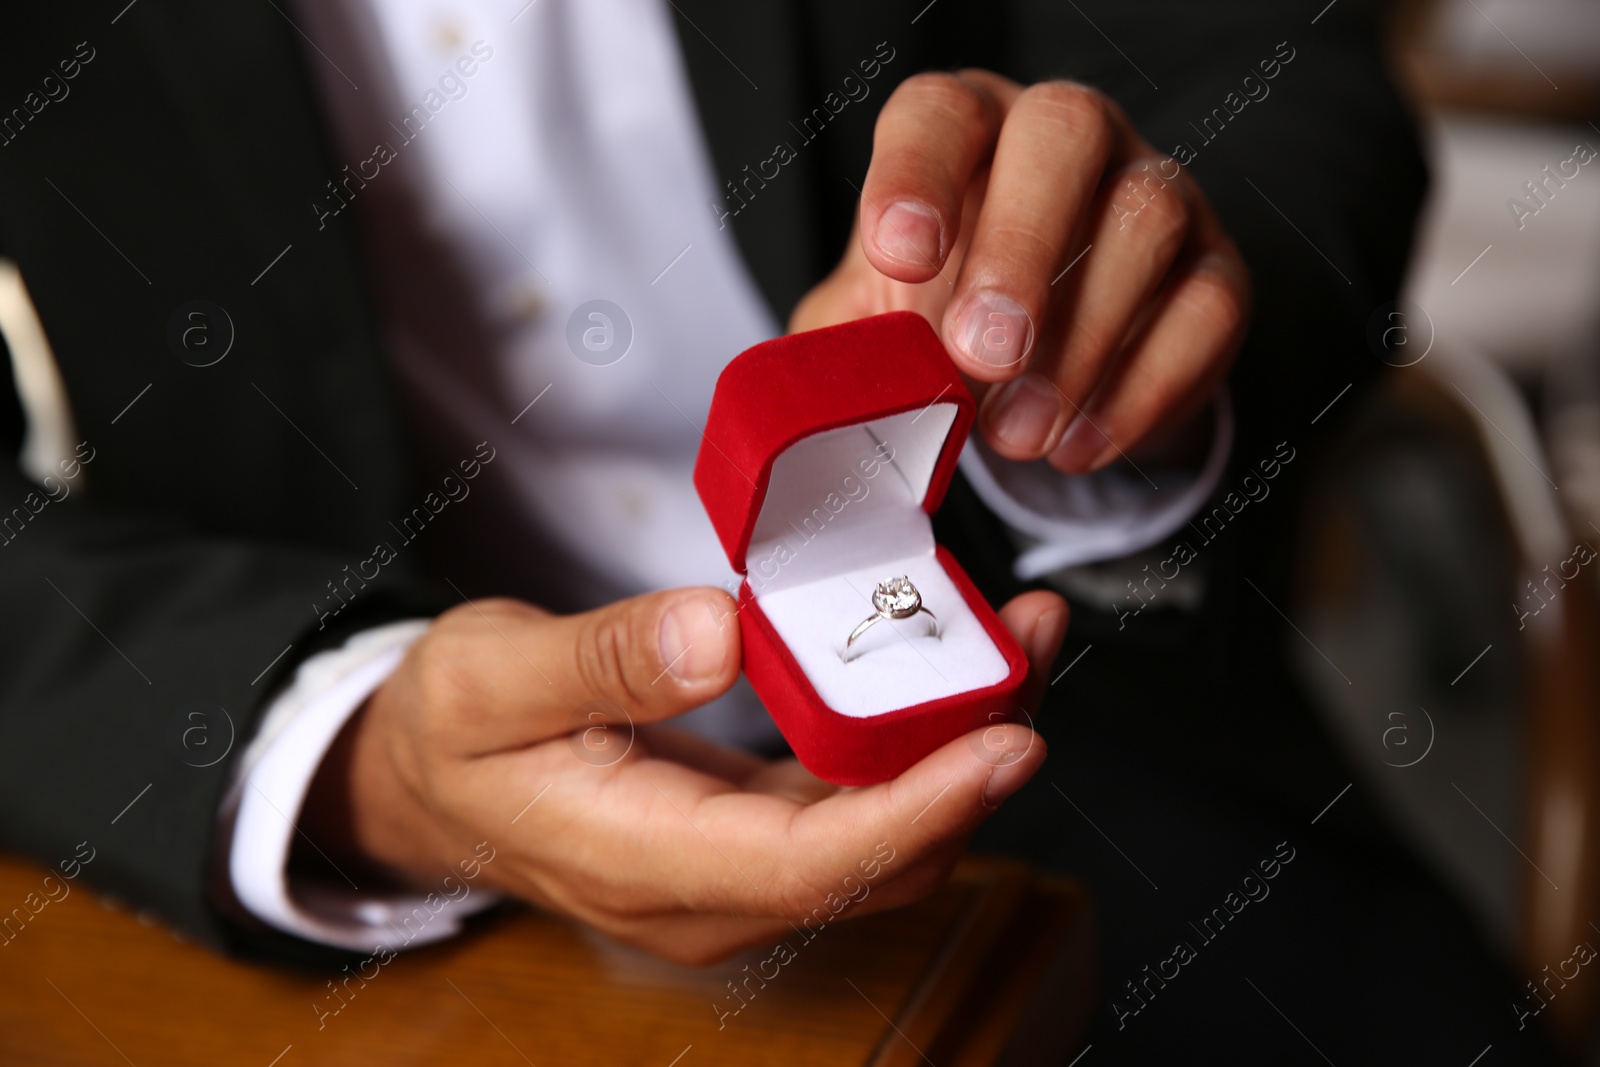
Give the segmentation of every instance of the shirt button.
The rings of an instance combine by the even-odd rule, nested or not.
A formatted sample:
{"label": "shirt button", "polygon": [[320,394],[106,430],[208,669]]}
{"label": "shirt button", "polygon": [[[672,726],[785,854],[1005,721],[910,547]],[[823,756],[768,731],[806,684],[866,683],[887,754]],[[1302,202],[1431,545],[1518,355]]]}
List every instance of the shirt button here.
{"label": "shirt button", "polygon": [[509,291],[506,300],[506,311],[513,319],[528,324],[535,323],[542,318],[546,308],[546,300],[538,285],[524,282],[518,284]]}
{"label": "shirt button", "polygon": [[645,519],[649,510],[645,495],[634,486],[623,486],[618,489],[617,493],[618,503],[625,518],[637,524]]}
{"label": "shirt button", "polygon": [[438,23],[435,28],[435,41],[440,48],[447,51],[455,51],[461,43],[462,35],[459,24],[452,20],[446,20]]}

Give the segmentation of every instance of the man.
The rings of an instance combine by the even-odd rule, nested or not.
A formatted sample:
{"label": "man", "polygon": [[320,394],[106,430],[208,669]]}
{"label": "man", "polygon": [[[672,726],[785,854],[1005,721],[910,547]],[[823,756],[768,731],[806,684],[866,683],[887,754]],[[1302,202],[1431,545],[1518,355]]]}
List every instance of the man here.
{"label": "man", "polygon": [[[0,251],[18,261],[58,363],[84,456],[45,506],[19,467],[5,475],[27,518],[6,532],[6,843],[46,859],[90,837],[102,882],[214,942],[276,955],[312,955],[311,942],[355,949],[486,842],[485,883],[676,959],[703,961],[768,937],[820,885],[891,836],[900,858],[867,907],[893,906],[937,886],[974,829],[1041,766],[1045,747],[1019,726],[981,758],[961,739],[885,785],[840,793],[797,770],[708,740],[762,740],[737,679],[738,633],[685,478],[717,366],[786,319],[798,330],[905,307],[925,314],[982,400],[980,435],[941,523],[991,594],[1063,567],[1160,544],[1228,473],[1291,462],[1317,408],[1372,368],[1350,357],[1361,322],[1395,287],[1421,172],[1375,58],[1371,12],[1352,2],[1311,23],[1256,3],[1132,12],[908,5],[864,13],[834,5],[462,4],[349,3],[251,11],[152,1],[89,16],[29,11],[6,47],[7,97],[21,102],[0,149]],[[1158,723],[1209,657],[1188,637],[1142,695],[1122,671],[1170,637],[1172,617],[1128,623],[1126,606],[1066,698],[1075,722],[1127,708]],[[1282,583],[1250,550],[1276,532],[1265,519],[1197,562],[1205,609],[1178,630],[1222,619],[1201,706],[1232,681],[1241,649],[1277,617],[1230,606],[1246,559],[1273,601]],[[1322,789],[1330,762],[1273,659],[1249,681],[1275,712],[1291,705],[1289,788]],[[1043,682],[1067,623],[1059,596],[1033,588],[1000,609]],[[572,735],[597,699],[626,712],[640,743],[615,763],[575,757]],[[1151,988],[1112,996],[1104,1025],[1167,1043],[1173,1028]],[[990,831],[1042,834],[1028,850],[1071,869],[1094,865],[1033,807]],[[1269,776],[1206,827],[1256,847],[1250,813],[1285,785]],[[1243,336],[1252,297],[1244,260],[1257,266],[1260,315],[1229,399],[1213,400]],[[1133,920],[1109,900],[1108,969],[1134,959]],[[1471,998],[1500,981],[1462,936]],[[1344,874],[1364,844],[1314,860]],[[690,709],[698,735],[655,728]],[[446,912],[423,939],[452,933],[461,917]],[[1210,888],[1200,877],[1175,902],[1180,909]],[[38,419],[9,418],[13,442]],[[1142,764],[1126,782],[1146,802]]]}

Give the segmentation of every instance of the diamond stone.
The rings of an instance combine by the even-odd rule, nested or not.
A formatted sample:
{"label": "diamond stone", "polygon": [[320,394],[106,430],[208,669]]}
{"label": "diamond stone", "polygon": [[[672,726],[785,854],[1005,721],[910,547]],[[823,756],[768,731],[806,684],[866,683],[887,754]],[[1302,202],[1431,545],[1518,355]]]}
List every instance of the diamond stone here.
{"label": "diamond stone", "polygon": [[877,583],[872,596],[872,603],[879,612],[892,618],[904,618],[917,613],[921,606],[921,595],[907,576],[899,576]]}

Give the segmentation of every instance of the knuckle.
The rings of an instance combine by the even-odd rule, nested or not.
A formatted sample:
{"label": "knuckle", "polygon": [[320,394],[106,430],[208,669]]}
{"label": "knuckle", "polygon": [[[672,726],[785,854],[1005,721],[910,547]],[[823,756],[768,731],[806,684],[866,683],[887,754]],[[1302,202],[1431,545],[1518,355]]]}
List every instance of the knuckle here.
{"label": "knuckle", "polygon": [[574,652],[574,665],[580,683],[595,696],[608,698],[626,708],[637,707],[648,703],[634,680],[631,665],[632,650],[635,646],[632,614],[627,612],[600,612],[588,618],[579,633]]}
{"label": "knuckle", "polygon": [[1181,241],[1186,235],[1190,226],[1191,213],[1187,203],[1178,188],[1158,189],[1155,196],[1147,202],[1151,218],[1151,228],[1163,239]]}
{"label": "knuckle", "polygon": [[[996,270],[1003,273],[1002,288],[1022,305],[1036,322],[1046,303],[1048,283],[1055,273],[1052,267],[1066,266],[1066,259],[1062,259],[1062,245],[1057,234],[1047,234],[1034,226],[1015,226],[1011,224],[997,224],[984,235],[984,248]],[[1044,222],[1038,222],[1038,226],[1049,226]]]}
{"label": "knuckle", "polygon": [[470,703],[477,673],[467,668],[471,642],[459,629],[434,627],[421,637],[414,650],[414,680],[425,718],[431,720],[447,718],[463,703]]}
{"label": "knuckle", "polygon": [[1070,323],[1067,344],[1068,353],[1058,377],[1058,386],[1076,404],[1086,404],[1090,390],[1098,380],[1107,360],[1122,340],[1119,324],[1100,316],[1081,316]]}
{"label": "knuckle", "polygon": [[452,750],[464,734],[470,734],[476,725],[474,710],[488,706],[488,694],[482,690],[477,673],[471,669],[467,649],[456,647],[460,644],[447,638],[434,642],[416,661],[412,675],[416,698],[416,714],[411,723],[411,733],[423,752],[432,754]]}
{"label": "knuckle", "polygon": [[819,892],[805,879],[791,872],[787,872],[775,880],[764,909],[769,913],[787,918],[800,918],[811,912],[814,908],[823,904],[825,893]]}
{"label": "knuckle", "polygon": [[1182,398],[1190,383],[1172,376],[1152,374],[1141,376],[1139,381],[1131,381],[1126,385],[1118,409],[1110,412],[1101,424],[1110,440],[1117,442],[1121,447],[1131,447],[1144,437],[1158,422],[1163,414],[1171,410]]}
{"label": "knuckle", "polygon": [[1118,228],[1131,227],[1139,240],[1150,247],[1154,256],[1169,263],[1187,238],[1191,225],[1192,213],[1182,191],[1171,183],[1158,184],[1140,169],[1126,171],[1117,191],[1125,209],[1116,213]]}
{"label": "knuckle", "polygon": [[920,110],[930,110],[941,113],[963,124],[977,124],[987,121],[987,107],[983,97],[974,87],[952,73],[926,72],[909,77],[896,89],[895,96],[901,97],[903,102],[914,105]]}
{"label": "knuckle", "polygon": [[1017,273],[1023,277],[1012,280],[1008,288],[1015,296],[1024,284],[1033,281],[1038,274],[1049,271],[1050,266],[1062,259],[1063,247],[1058,239],[1030,226],[1005,225],[995,225],[986,236],[986,246],[1003,251],[1005,260],[1017,265]]}
{"label": "knuckle", "polygon": [[453,607],[442,613],[435,622],[434,630],[475,630],[483,627],[486,620],[497,620],[520,616],[529,611],[528,606],[511,598],[501,597],[490,597],[482,599],[471,600]]}
{"label": "knuckle", "polygon": [[1201,270],[1192,276],[1181,298],[1197,321],[1203,333],[1216,338],[1232,339],[1237,337],[1244,328],[1250,314],[1250,302],[1247,288],[1239,282],[1213,270]]}
{"label": "knuckle", "polygon": [[1066,126],[1078,135],[1087,134],[1094,136],[1109,147],[1111,118],[1107,99],[1098,91],[1076,82],[1059,80],[1038,83],[1023,91],[1016,105]]}
{"label": "knuckle", "polygon": [[521,619],[527,617],[533,610],[526,604],[510,597],[491,597],[475,601],[472,606],[482,613],[482,617],[498,621],[504,619]]}
{"label": "knuckle", "polygon": [[440,614],[407,653],[403,664],[409,695],[405,703],[411,728],[425,741],[444,751],[458,747],[464,731],[468,733],[492,722],[506,697],[500,666],[515,644],[507,648],[507,633],[516,634],[516,627],[544,614],[540,610],[513,598],[492,598],[458,605]]}

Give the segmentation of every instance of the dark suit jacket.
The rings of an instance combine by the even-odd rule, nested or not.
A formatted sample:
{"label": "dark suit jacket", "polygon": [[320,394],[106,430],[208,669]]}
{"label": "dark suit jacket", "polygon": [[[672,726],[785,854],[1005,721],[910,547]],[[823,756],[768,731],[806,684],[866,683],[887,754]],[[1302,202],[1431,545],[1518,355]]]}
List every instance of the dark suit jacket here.
{"label": "dark suit jacket", "polygon": [[[86,840],[96,853],[87,873],[104,888],[214,944],[294,951],[289,939],[249,932],[220,913],[206,889],[219,793],[266,697],[306,655],[359,627],[450,603],[423,580],[420,555],[388,567],[333,624],[319,630],[312,606],[419,498],[407,444],[371,308],[352,212],[319,231],[310,205],[336,173],[300,35],[273,4],[98,0],[80,5],[13,5],[0,44],[0,254],[19,262],[58,361],[78,431],[94,456],[70,497],[43,505],[13,461],[25,426],[8,375],[0,375],[0,516],[7,517],[0,567],[0,845],[55,865]],[[1374,2],[1344,0],[1311,26],[1312,12],[1266,0],[1009,3],[676,0],[677,27],[718,174],[736,180],[767,157],[885,41],[895,52],[864,100],[848,104],[730,224],[760,286],[780,316],[838,259],[851,223],[876,111],[894,83],[921,69],[984,65],[1023,81],[1066,76],[1104,87],[1163,150],[1188,142],[1197,175],[1256,273],[1258,312],[1234,380],[1242,467],[1269,455],[1276,440],[1312,444],[1311,417],[1348,383],[1367,381],[1378,365],[1362,344],[1367,316],[1395,292],[1424,178],[1410,125],[1380,66]],[[1173,636],[1164,623],[1139,629],[1165,640],[1212,641],[1226,659],[1239,559],[1275,590],[1281,533],[1264,517],[1220,558],[1205,621]],[[940,523],[993,596],[1006,594],[1009,550],[986,513],[958,486]],[[225,307],[237,335],[227,359],[203,370],[182,363],[167,341],[174,309],[197,298]],[[225,709],[233,737],[230,755],[206,767],[186,729],[195,708]],[[1286,41],[1295,54],[1262,99],[1233,114],[1243,80]],[[207,742],[220,754],[229,724],[211,713]],[[61,61],[92,54],[71,79],[60,97]]]}

